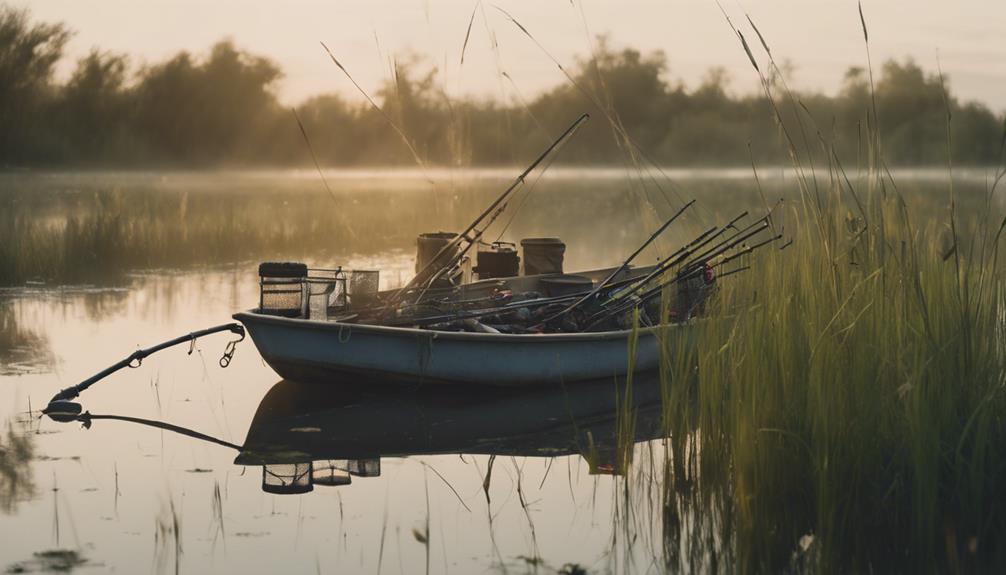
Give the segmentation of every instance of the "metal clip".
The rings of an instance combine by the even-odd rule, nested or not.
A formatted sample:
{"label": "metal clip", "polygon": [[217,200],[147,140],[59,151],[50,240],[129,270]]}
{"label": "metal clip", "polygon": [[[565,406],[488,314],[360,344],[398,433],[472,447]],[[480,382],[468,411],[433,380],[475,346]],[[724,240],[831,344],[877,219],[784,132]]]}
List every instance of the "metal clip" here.
{"label": "metal clip", "polygon": [[219,361],[220,368],[224,368],[228,367],[236,351],[237,344],[244,340],[246,334],[242,326],[237,326],[233,331],[241,336],[238,339],[229,341],[226,346],[223,354]]}

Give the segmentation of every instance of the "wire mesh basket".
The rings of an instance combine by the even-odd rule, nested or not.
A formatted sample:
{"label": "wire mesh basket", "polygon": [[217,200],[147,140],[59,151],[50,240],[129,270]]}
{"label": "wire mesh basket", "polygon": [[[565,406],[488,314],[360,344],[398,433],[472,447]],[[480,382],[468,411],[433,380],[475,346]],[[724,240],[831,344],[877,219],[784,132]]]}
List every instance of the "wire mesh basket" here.
{"label": "wire mesh basket", "polygon": [[299,494],[313,491],[312,472],[312,462],[303,462],[302,463],[272,464],[263,466],[262,490],[268,493],[279,494]]}
{"label": "wire mesh basket", "polygon": [[379,271],[367,270],[348,270],[341,268],[308,268],[305,264],[268,262],[260,265],[260,311],[267,314],[323,320],[344,315],[349,311],[366,308],[378,302]]}
{"label": "wire mesh basket", "polygon": [[311,319],[327,319],[345,314],[353,310],[365,308],[376,303],[379,283],[379,272],[366,270],[324,269],[312,269],[304,280],[306,297],[304,316]]}
{"label": "wire mesh basket", "polygon": [[332,269],[313,269],[309,269],[309,275],[304,279],[306,297],[304,317],[311,319],[328,319],[330,312],[346,310],[347,305],[346,272],[340,268]]}
{"label": "wire mesh basket", "polygon": [[371,459],[349,460],[345,462],[345,468],[348,473],[361,477],[376,477],[381,475],[381,464],[379,458]]}
{"label": "wire mesh basket", "polygon": [[347,485],[351,483],[352,478],[349,472],[345,470],[345,460],[319,460],[313,462],[312,480],[315,485],[334,486]]}
{"label": "wire mesh basket", "polygon": [[379,271],[371,270],[355,270],[348,272],[349,276],[349,303],[358,308],[373,305],[376,301],[379,288]]}

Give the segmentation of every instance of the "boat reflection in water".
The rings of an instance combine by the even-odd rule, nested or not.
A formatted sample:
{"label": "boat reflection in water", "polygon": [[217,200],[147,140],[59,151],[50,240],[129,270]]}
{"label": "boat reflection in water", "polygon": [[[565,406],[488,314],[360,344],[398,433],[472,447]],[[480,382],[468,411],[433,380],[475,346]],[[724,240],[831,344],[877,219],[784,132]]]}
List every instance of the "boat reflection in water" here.
{"label": "boat reflection in water", "polygon": [[345,382],[316,385],[279,381],[262,399],[235,464],[263,466],[262,489],[273,494],[298,494],[310,491],[316,486],[346,486],[356,478],[380,476],[382,458],[440,454],[468,454],[549,457],[579,454],[587,460],[591,474],[623,474],[628,465],[633,443],[662,436],[660,384],[657,375],[637,376],[628,388],[624,382],[600,381],[527,388],[466,388],[458,386],[427,386],[410,389]]}

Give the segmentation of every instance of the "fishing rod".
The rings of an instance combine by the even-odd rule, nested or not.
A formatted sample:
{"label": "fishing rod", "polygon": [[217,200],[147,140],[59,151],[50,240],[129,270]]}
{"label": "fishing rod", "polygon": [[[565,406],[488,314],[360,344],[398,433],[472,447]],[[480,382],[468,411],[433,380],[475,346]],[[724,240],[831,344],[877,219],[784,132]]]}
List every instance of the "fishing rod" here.
{"label": "fishing rod", "polygon": [[109,414],[92,414],[88,411],[75,414],[68,412],[60,412],[50,411],[44,413],[57,422],[66,423],[77,421],[81,423],[85,429],[90,429],[94,420],[107,420],[128,422],[168,431],[199,440],[240,451],[244,448],[239,445],[181,426],[162,421],[129,416]]}
{"label": "fishing rod", "polygon": [[[640,280],[631,279],[621,284],[623,285],[635,282],[636,285],[618,295],[618,301],[625,301],[624,298],[630,296],[640,290],[651,281],[664,273],[669,269],[679,264],[691,255],[719,237],[727,230],[733,228],[738,221],[748,215],[747,210],[734,218],[721,228],[714,226],[657,263],[654,269]],[[542,321],[537,325],[542,325],[568,312],[568,308]],[[590,294],[581,301],[577,302],[575,307],[580,305],[594,294]],[[601,303],[602,307],[608,303]]]}
{"label": "fishing rod", "polygon": [[[768,244],[777,241],[783,237],[781,233],[759,242],[745,247],[739,251],[726,257],[712,265],[708,265],[708,259],[702,263],[706,264],[701,267],[684,268],[679,273],[680,279],[685,281],[704,274],[707,268],[714,270],[722,267],[734,260],[745,255],[747,255]],[[768,227],[766,226],[749,234],[749,237],[753,237]],[[722,274],[715,276],[719,278],[730,274]],[[741,270],[734,270],[728,273],[734,273]],[[751,266],[744,266],[745,269]],[[717,254],[717,257],[723,254]]]}
{"label": "fishing rod", "polygon": [[[591,117],[585,113],[575,121],[543,152],[521,173],[501,195],[458,235],[440,249],[420,271],[385,304],[385,310],[397,303],[410,291],[420,285],[429,287],[448,269],[452,268],[480,238],[488,225],[479,230],[475,228],[493,213],[490,225],[502,211],[496,210],[517,188],[523,184],[528,174],[532,171]],[[440,265],[438,260],[446,254],[456,252],[462,241],[467,241],[467,247],[452,256],[448,263]],[[421,299],[426,290],[424,289],[416,300]],[[472,237],[468,236],[473,231],[477,233]]]}
{"label": "fishing rod", "polygon": [[[381,324],[391,326],[414,325],[423,326],[452,320],[473,319],[510,312],[522,308],[536,308],[548,305],[562,303],[581,297],[586,292],[577,292],[572,294],[515,301],[510,302],[496,307],[475,309],[465,312],[441,313],[443,314],[406,318],[400,318]],[[613,290],[633,282],[636,278],[627,278],[613,283],[606,287]]]}
{"label": "fishing rod", "polygon": [[[688,270],[719,256],[746,240],[762,232],[770,227],[769,216],[764,216],[738,233],[696,257],[684,265],[683,270]],[[755,230],[747,231],[756,226]]]}
{"label": "fishing rod", "polygon": [[[451,261],[439,267],[431,278],[425,282],[425,286],[416,299],[418,303],[430,288],[443,274],[452,269],[461,261],[471,248],[480,242],[483,234],[509,206],[509,198],[507,201],[501,204],[492,214],[487,224],[476,230],[476,221],[462,236],[469,241],[462,250],[454,255]],[[530,166],[515,180],[506,194],[523,184],[527,175],[555,149],[577,130],[582,123],[589,119],[589,114],[583,114]],[[474,230],[476,234],[468,239],[467,233]],[[492,206],[484,212],[483,217],[494,207]],[[433,257],[430,263],[435,264],[437,256]],[[551,165],[551,161],[544,167],[545,171]],[[499,204],[503,201],[503,196],[495,203]]]}
{"label": "fishing rod", "polygon": [[140,349],[135,351],[127,357],[76,385],[62,390],[51,398],[43,413],[58,421],[62,418],[71,417],[65,421],[71,421],[80,415],[81,409],[80,405],[71,401],[97,382],[122,369],[139,367],[144,359],[154,353],[186,342],[190,344],[190,355],[195,348],[195,343],[198,338],[221,332],[228,331],[238,335],[239,339],[228,342],[223,355],[219,361],[220,366],[224,368],[228,366],[234,354],[237,344],[245,339],[245,327],[238,323],[228,323],[187,334],[145,349]]}
{"label": "fishing rod", "polygon": [[[700,242],[704,236],[717,228],[714,227],[688,245],[679,250],[674,255],[681,254],[673,261],[667,258],[659,264],[655,270],[628,291],[620,295],[621,300],[641,290],[645,285],[671,268],[678,265],[693,254],[721,236],[726,230],[731,228],[738,221],[747,215],[746,210],[714,234]],[[717,244],[693,260],[707,259],[707,254],[714,253],[716,249],[727,244],[767,218],[763,217],[742,229],[735,234]],[[687,263],[685,269],[689,268]]]}
{"label": "fishing rod", "polygon": [[[703,232],[697,237],[688,243],[680,247],[675,251],[666,257],[660,260],[648,274],[641,279],[633,277],[628,278],[610,285],[609,296],[621,287],[637,281],[639,282],[628,291],[619,295],[619,299],[636,292],[649,281],[662,273],[672,266],[676,264],[690,253],[688,247],[700,242],[704,243],[703,239],[711,233],[716,230],[716,225]],[[538,323],[535,327],[540,327],[559,316],[557,315],[553,317]],[[602,307],[606,306],[606,303],[601,303]]]}
{"label": "fishing rod", "polygon": [[[722,229],[711,237],[707,237],[719,228],[714,226],[687,244],[665,258],[659,262],[651,272],[644,277],[638,280],[635,286],[631,287],[627,291],[617,294],[620,300],[632,295],[651,281],[664,273],[669,269],[677,265],[695,251],[699,249],[721,233]],[[607,305],[604,301],[601,306]]]}
{"label": "fishing rod", "polygon": [[[588,319],[589,323],[584,331],[614,316],[636,307],[643,305],[661,293],[664,289],[681,281],[685,281],[697,277],[705,272],[705,267],[682,270],[671,279],[648,290],[636,300],[627,302],[610,310],[603,310]],[[782,238],[782,234],[779,234],[748,247],[716,264],[713,268],[717,268],[742,255],[750,253],[759,248]],[[768,223],[763,223],[762,227],[747,233],[744,237],[739,239],[737,243],[754,236],[768,228]],[[723,277],[748,269],[751,266],[747,266],[727,273]]]}
{"label": "fishing rod", "polygon": [[[751,265],[747,265],[716,275],[716,281],[718,282],[723,279],[751,269]],[[665,286],[662,286],[660,290],[656,290],[655,294],[646,296],[645,299],[642,299],[634,305],[629,307],[635,307],[647,301],[651,298],[660,293]],[[611,316],[607,316],[592,323],[583,330],[588,332],[590,328]],[[782,237],[783,236],[780,236],[773,238],[772,242]],[[724,262],[722,262],[713,267],[718,267]]]}
{"label": "fishing rod", "polygon": [[679,264],[688,257],[718,238],[729,229],[734,228],[737,222],[747,216],[748,212],[744,211],[722,227],[714,226],[669,256],[660,261],[652,272],[645,277],[631,290],[622,294],[622,297],[633,294],[655,278],[660,276],[669,269]]}
{"label": "fishing rod", "polygon": [[[768,227],[766,216],[753,223],[715,247],[703,253],[702,258],[696,258],[692,262],[700,260],[704,262],[722,253],[737,244],[758,234]],[[628,301],[627,298],[639,291],[650,281],[664,271],[676,264],[672,263],[657,270],[625,293],[620,294],[619,301],[624,303],[610,310],[601,310],[589,319],[591,323],[588,327],[592,326],[600,321],[637,305],[639,302]],[[641,301],[647,301],[655,294],[678,281],[690,279],[702,271],[702,268],[692,269],[689,264],[671,279],[647,291],[641,297]],[[761,223],[761,227],[749,232],[747,230]],[[763,245],[769,242],[764,242],[755,247]],[[683,254],[681,260],[688,256]]]}
{"label": "fishing rod", "polygon": [[729,243],[734,239],[757,225],[765,223],[771,224],[772,215],[775,210],[780,204],[781,200],[779,201],[763,216],[742,229],[737,231],[737,233],[715,245],[704,253],[696,257],[684,267],[686,268],[701,260],[704,261],[711,258],[710,254],[716,252],[722,253],[721,247]]}
{"label": "fishing rod", "polygon": [[616,269],[607,278],[601,282],[591,291],[562,310],[543,320],[541,323],[546,323],[568,313],[593,297],[598,293],[612,280],[622,272],[628,268],[632,261],[681,215],[697,201],[693,199],[681,208],[669,219],[663,224]]}
{"label": "fishing rod", "polygon": [[[763,246],[783,238],[783,234],[781,233],[760,242],[746,247],[740,251],[725,258],[721,261],[717,263],[715,267],[719,267],[724,265],[735,259],[736,259],[752,252]],[[718,277],[723,277],[722,275]]]}

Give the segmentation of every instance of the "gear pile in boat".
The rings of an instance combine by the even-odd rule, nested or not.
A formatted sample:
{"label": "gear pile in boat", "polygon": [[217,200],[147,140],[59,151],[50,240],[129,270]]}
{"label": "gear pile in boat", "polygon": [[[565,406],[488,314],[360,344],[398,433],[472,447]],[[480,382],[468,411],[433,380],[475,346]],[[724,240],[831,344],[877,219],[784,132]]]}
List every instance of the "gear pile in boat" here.
{"label": "gear pile in boat", "polygon": [[[436,242],[447,245],[457,234],[440,232],[420,235],[417,241],[417,269],[421,271],[432,265],[442,266],[424,284],[378,292],[378,272],[340,269],[309,269],[305,264],[265,263],[260,266],[261,286],[260,311],[289,317],[436,330],[518,334],[599,332],[670,323],[686,323],[702,313],[721,279],[749,268],[738,261],[781,237],[771,232],[769,214],[745,224],[748,214],[744,212],[722,226],[714,226],[691,239],[650,266],[634,266],[633,261],[690,206],[690,201],[619,266],[568,274],[563,271],[564,244],[556,238],[537,238],[522,241],[522,259],[513,244],[483,244],[476,253],[475,264],[468,258],[444,258]],[[530,269],[529,262],[534,260],[537,267]]]}

